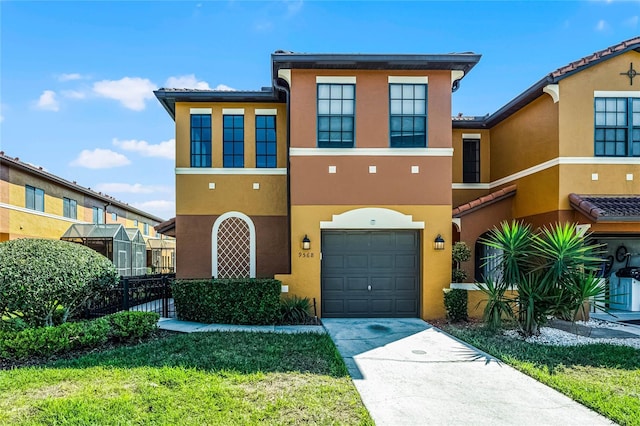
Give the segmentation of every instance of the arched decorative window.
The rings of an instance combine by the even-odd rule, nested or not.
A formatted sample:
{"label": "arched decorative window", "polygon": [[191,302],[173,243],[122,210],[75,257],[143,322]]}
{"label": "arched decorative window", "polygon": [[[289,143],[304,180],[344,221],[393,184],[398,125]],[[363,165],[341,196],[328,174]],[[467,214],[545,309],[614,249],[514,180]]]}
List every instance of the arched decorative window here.
{"label": "arched decorative window", "polygon": [[213,225],[212,234],[212,277],[217,278],[256,278],[256,246],[255,227],[253,221],[246,215],[240,212],[232,211],[219,216]]}

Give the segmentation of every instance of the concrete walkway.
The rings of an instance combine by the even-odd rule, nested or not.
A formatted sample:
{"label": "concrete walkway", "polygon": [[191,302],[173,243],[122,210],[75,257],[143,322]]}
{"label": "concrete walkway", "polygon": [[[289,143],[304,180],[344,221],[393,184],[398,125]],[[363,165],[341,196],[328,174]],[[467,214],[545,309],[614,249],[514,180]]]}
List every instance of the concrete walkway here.
{"label": "concrete walkway", "polygon": [[323,319],[323,324],[336,344],[348,367],[354,383],[377,426],[390,425],[554,425],[610,425],[614,423],[550,388],[418,319]]}
{"label": "concrete walkway", "polygon": [[158,327],[163,330],[182,332],[186,333],[199,332],[226,331],[264,332],[295,333],[326,333],[325,329],[321,326],[281,326],[267,325],[263,326],[245,325],[217,324],[207,324],[194,322],[182,321],[172,318],[161,318],[158,323]]}

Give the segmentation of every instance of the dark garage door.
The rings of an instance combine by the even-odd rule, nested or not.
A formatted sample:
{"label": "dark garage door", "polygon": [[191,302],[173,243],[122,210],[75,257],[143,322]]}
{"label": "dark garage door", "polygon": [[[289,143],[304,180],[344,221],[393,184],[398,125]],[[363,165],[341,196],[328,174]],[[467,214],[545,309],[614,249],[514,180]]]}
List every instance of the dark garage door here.
{"label": "dark garage door", "polygon": [[322,296],[322,316],[327,317],[419,317],[419,290],[420,252],[418,231],[402,230],[390,230],[386,231],[322,231],[322,269],[321,274]]}

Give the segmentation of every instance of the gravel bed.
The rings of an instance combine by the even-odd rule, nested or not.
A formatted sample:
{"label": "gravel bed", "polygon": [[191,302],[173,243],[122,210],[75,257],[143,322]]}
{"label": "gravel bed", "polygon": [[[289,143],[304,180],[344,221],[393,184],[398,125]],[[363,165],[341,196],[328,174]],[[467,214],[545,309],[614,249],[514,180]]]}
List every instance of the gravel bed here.
{"label": "gravel bed", "polygon": [[[570,346],[582,345],[596,343],[602,343],[616,345],[624,345],[640,349],[640,337],[623,339],[615,338],[596,338],[581,336],[551,327],[541,327],[541,332],[539,336],[533,336],[525,339],[515,330],[508,330],[504,332],[505,336],[516,339],[523,340],[530,343],[536,343],[545,345]],[[617,329],[624,328],[624,325],[595,320],[591,320],[587,322],[579,321],[576,324],[597,328],[606,328]]]}

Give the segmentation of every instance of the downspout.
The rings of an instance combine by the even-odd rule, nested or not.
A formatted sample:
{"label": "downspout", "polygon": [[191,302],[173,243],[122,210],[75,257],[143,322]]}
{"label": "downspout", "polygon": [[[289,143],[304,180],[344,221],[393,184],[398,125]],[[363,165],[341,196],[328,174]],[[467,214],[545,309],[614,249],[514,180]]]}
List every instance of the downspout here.
{"label": "downspout", "polygon": [[286,97],[286,156],[287,186],[286,190],[287,196],[287,227],[289,235],[288,236],[287,241],[289,257],[287,274],[291,274],[291,259],[292,255],[291,246],[291,195],[290,162],[290,91],[289,87],[283,85],[278,82],[278,77],[276,76],[273,80],[273,84],[274,88],[285,93]]}

